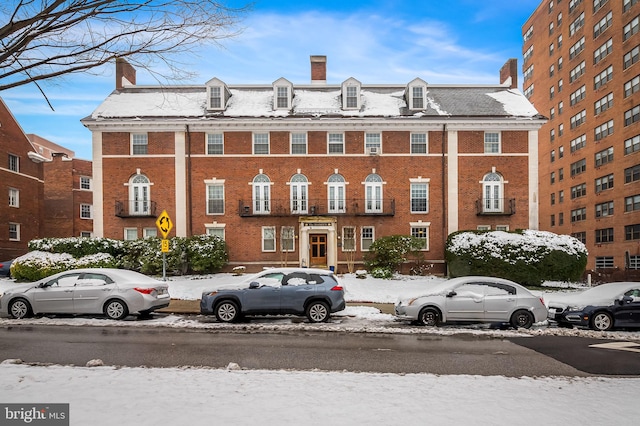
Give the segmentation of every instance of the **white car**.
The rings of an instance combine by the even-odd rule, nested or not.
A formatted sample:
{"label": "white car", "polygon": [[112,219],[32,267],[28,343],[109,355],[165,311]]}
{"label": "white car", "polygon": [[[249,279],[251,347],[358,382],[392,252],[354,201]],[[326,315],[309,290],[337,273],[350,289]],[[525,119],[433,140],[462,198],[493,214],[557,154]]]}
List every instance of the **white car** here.
{"label": "white car", "polygon": [[555,321],[560,325],[570,325],[574,322],[567,320],[567,314],[570,318],[575,313],[581,313],[586,306],[607,307],[613,305],[616,299],[621,299],[627,292],[638,288],[638,282],[612,282],[598,285],[583,291],[571,293],[566,293],[555,295],[547,295],[548,319]]}
{"label": "white car", "polygon": [[163,282],[133,271],[107,268],[96,268],[94,269],[79,269],[62,272],[30,284],[18,284],[0,295],[0,316],[16,318],[17,319],[31,316],[35,314],[103,314],[111,319],[122,319],[131,314],[144,316],[155,310],[168,306],[170,302],[167,284]]}
{"label": "white car", "polygon": [[509,323],[516,328],[530,328],[533,324],[547,320],[547,310],[541,298],[534,295],[524,287],[509,280],[491,277],[473,276],[467,276],[450,279],[434,286],[425,295],[399,301],[395,306],[395,315],[402,320],[411,320],[421,325],[436,326],[442,323],[461,322]]}

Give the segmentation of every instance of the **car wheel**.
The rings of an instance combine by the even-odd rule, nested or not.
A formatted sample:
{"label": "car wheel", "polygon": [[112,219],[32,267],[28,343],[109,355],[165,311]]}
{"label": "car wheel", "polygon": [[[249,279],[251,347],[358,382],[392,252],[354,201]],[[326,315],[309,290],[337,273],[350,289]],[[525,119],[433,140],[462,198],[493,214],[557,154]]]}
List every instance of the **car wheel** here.
{"label": "car wheel", "polygon": [[27,300],[19,298],[12,301],[9,306],[9,313],[12,318],[16,319],[20,319],[32,316],[32,310],[31,306]]}
{"label": "car wheel", "polygon": [[104,313],[109,319],[118,320],[124,319],[129,314],[128,309],[125,303],[119,300],[111,300],[106,303],[104,309]]}
{"label": "car wheel", "polygon": [[609,313],[605,312],[598,312],[592,317],[591,324],[591,328],[595,330],[601,331],[605,331],[610,330],[613,326],[613,318]]}
{"label": "car wheel", "polygon": [[511,325],[515,328],[523,328],[527,329],[531,327],[534,322],[534,318],[532,313],[528,311],[524,310],[519,310],[514,313],[511,318]]}
{"label": "car wheel", "polygon": [[218,304],[215,309],[215,315],[218,321],[223,322],[232,322],[236,321],[239,317],[239,310],[237,305],[235,302],[228,300],[230,301],[224,301]]}
{"label": "car wheel", "polygon": [[439,325],[440,321],[440,314],[436,309],[432,308],[425,308],[419,313],[418,318],[418,324],[431,327],[435,327]]}
{"label": "car wheel", "polygon": [[330,314],[328,305],[324,302],[316,301],[309,304],[306,309],[306,315],[309,321],[314,323],[321,322],[325,322],[329,320]]}

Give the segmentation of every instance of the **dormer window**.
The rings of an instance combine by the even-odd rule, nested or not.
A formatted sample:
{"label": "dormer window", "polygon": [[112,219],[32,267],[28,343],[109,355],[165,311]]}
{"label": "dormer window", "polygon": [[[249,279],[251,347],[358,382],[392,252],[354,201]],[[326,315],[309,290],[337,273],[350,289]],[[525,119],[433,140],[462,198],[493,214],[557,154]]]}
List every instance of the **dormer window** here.
{"label": "dormer window", "polygon": [[227,102],[231,95],[225,83],[218,79],[215,78],[206,83],[207,89],[207,109],[221,111],[225,109]]}
{"label": "dormer window", "polygon": [[275,110],[281,110],[279,109],[290,110],[292,107],[293,89],[293,85],[287,79],[282,78],[273,83],[274,93],[273,105]]}
{"label": "dormer window", "polygon": [[343,109],[350,110],[356,110],[360,109],[361,105],[360,94],[361,90],[361,86],[360,82],[352,78],[351,78],[342,83],[342,103]]}
{"label": "dormer window", "polygon": [[221,88],[219,87],[211,87],[210,90],[210,108],[215,109],[220,109],[222,106],[222,101]]}
{"label": "dormer window", "polygon": [[427,83],[417,77],[416,79],[409,83],[406,91],[407,103],[410,110],[424,110],[426,104],[425,99],[426,93],[426,89]]}

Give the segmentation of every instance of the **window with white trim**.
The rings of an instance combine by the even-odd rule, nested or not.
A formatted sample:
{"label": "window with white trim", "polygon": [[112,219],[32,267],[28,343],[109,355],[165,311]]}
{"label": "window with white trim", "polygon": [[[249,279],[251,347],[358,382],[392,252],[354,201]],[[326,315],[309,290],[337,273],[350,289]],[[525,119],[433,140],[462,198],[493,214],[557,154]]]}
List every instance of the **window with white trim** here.
{"label": "window with white trim", "polygon": [[307,214],[308,210],[308,187],[309,183],[307,177],[304,175],[300,173],[293,175],[289,183],[290,187],[290,206],[292,214]]}
{"label": "window with white trim", "polygon": [[20,224],[16,223],[9,223],[9,241],[20,241]]}
{"label": "window with white trim", "polygon": [[365,213],[381,213],[383,210],[383,179],[377,174],[373,173],[368,175],[365,181]]}
{"label": "window with white trim", "polygon": [[224,137],[222,133],[207,133],[207,155],[224,155]]}
{"label": "window with white trim", "polygon": [[289,108],[289,88],[286,86],[278,86],[276,87],[277,93],[277,108],[280,109],[285,108]]}
{"label": "window with white trim", "polygon": [[90,238],[92,237],[92,233],[88,231],[81,231],[80,233],[80,237],[83,238]]}
{"label": "window with white trim", "polygon": [[221,109],[222,107],[222,88],[219,86],[211,86],[213,87],[209,87],[209,95],[210,93],[209,102],[209,107],[212,109]]}
{"label": "window with white trim", "polygon": [[341,87],[342,91],[342,108],[346,110],[356,110],[360,108],[361,104],[360,97],[361,87],[361,83],[357,80],[353,78],[349,78],[349,79],[342,83]]}
{"label": "window with white trim", "polygon": [[281,252],[291,252],[295,251],[295,227],[291,226],[281,226]]}
{"label": "window with white trim", "polygon": [[602,124],[598,126],[594,129],[594,135],[595,141],[598,141],[614,133],[614,120],[612,119],[607,122]]}
{"label": "window with white trim", "polygon": [[82,190],[91,190],[92,188],[92,178],[90,177],[84,176],[80,176],[79,183],[81,191]]}
{"label": "window with white trim", "polygon": [[145,227],[147,228],[143,228],[143,238],[154,238],[158,237],[158,231],[157,227]]}
{"label": "window with white trim", "polygon": [[635,47],[630,51],[626,53],[625,54],[623,58],[623,69],[627,69],[640,60],[640,45]]}
{"label": "window with white trim", "polygon": [[124,240],[127,241],[137,240],[138,238],[138,229],[136,228],[124,228]]}
{"label": "window with white trim", "polygon": [[345,213],[346,211],[345,197],[346,189],[346,185],[344,177],[341,174],[335,173],[328,178],[327,186],[328,190],[328,213]]}
{"label": "window with white trim", "polygon": [[255,176],[252,183],[253,191],[253,206],[254,214],[270,214],[270,194],[271,182],[268,176],[262,173]]}
{"label": "window with white trim", "polygon": [[365,133],[365,153],[369,154],[373,153],[377,154],[381,153],[381,133]]}
{"label": "window with white trim", "polygon": [[9,188],[8,194],[9,196],[9,206],[12,207],[18,208],[19,206],[19,190],[14,188]]}
{"label": "window with white trim", "polygon": [[356,250],[356,239],[355,232],[356,228],[352,226],[347,226],[342,228],[342,252],[352,252]]}
{"label": "window with white trim", "polygon": [[571,46],[569,51],[570,53],[569,57],[572,59],[574,58],[580,53],[584,50],[585,44],[585,40],[584,36]]}
{"label": "window with white trim", "polygon": [[291,143],[290,150],[291,154],[307,154],[307,133],[293,133],[290,135]]}
{"label": "window with white trim", "polygon": [[135,174],[130,178],[129,185],[129,214],[135,216],[145,216],[151,214],[151,199],[150,194],[151,184],[148,178],[142,174]]}
{"label": "window with white trim", "polygon": [[411,198],[410,202],[411,204],[411,213],[428,213],[428,192],[429,186],[428,182],[412,182],[410,186],[410,190]]}
{"label": "window with white trim", "polygon": [[584,24],[584,21],[585,15],[583,11],[578,17],[574,19],[570,25],[569,30],[569,31],[570,36],[573,36],[576,32],[580,30]]}
{"label": "window with white trim", "polygon": [[575,67],[570,71],[570,83],[574,82],[575,81],[586,72],[586,63],[583,59],[583,61]]}
{"label": "window with white trim", "polygon": [[327,137],[328,139],[328,154],[344,154],[344,133],[328,133]]}
{"label": "window with white trim", "polygon": [[275,226],[262,226],[262,252],[276,252]]}
{"label": "window with white trim", "polygon": [[610,39],[594,51],[594,55],[593,64],[597,64],[598,63],[609,55],[613,50],[613,43],[611,37]]}
{"label": "window with white trim", "polygon": [[624,94],[625,98],[639,91],[640,89],[640,75],[637,75],[632,79],[624,83]]}
{"label": "window with white trim", "polygon": [[253,155],[265,155],[270,153],[269,133],[253,133]]}
{"label": "window with white trim", "polygon": [[131,136],[131,155],[144,155],[148,154],[148,135],[145,133],[132,133]]}
{"label": "window with white trim", "polygon": [[485,175],[482,182],[483,190],[483,212],[503,212],[504,194],[504,181],[502,176],[494,171]]}
{"label": "window with white trim", "polygon": [[361,251],[369,251],[370,246],[371,246],[374,241],[374,227],[362,227],[361,230]]}
{"label": "window with white trim", "polygon": [[225,211],[224,187],[224,183],[220,183],[216,181],[216,183],[206,183],[207,197],[207,202],[206,215],[223,215]]}
{"label": "window with white trim", "polygon": [[613,91],[602,98],[595,102],[594,106],[594,110],[596,115],[601,113],[605,111],[613,106]]}
{"label": "window with white trim", "polygon": [[500,153],[500,132],[484,132],[484,153]]}
{"label": "window with white trim", "polygon": [[206,235],[211,236],[216,236],[223,240],[225,240],[225,225],[221,224],[216,224],[212,225],[206,224],[205,223]]}
{"label": "window with white trim", "polygon": [[80,204],[80,218],[83,219],[92,219],[92,205],[88,204]]}
{"label": "window with white trim", "polygon": [[419,223],[416,224],[411,224],[410,233],[411,231],[411,236],[418,239],[422,242],[422,246],[420,248],[421,251],[429,251],[429,226]]}
{"label": "window with white trim", "polygon": [[594,77],[594,88],[597,89],[601,87],[605,84],[612,80],[613,76],[613,67],[612,65]]}
{"label": "window with white trim", "polygon": [[426,154],[428,150],[427,149],[427,133],[411,133],[411,154]]}

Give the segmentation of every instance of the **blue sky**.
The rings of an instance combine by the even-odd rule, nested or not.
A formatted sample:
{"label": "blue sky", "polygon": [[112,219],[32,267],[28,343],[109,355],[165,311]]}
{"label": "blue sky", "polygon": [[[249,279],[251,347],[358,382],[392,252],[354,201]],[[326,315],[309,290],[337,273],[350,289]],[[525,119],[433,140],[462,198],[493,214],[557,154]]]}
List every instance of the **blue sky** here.
{"label": "blue sky", "polygon": [[[327,83],[337,84],[352,76],[365,84],[387,83],[404,85],[418,76],[429,83],[470,84],[499,84],[499,68],[510,58],[517,58],[521,68],[522,26],[539,4],[541,0],[426,0],[416,1],[394,0],[383,1],[291,0],[274,1],[258,0],[242,24],[244,30],[237,38],[221,40],[221,45],[204,48],[197,55],[188,55],[181,61],[198,75],[194,78],[177,84],[202,84],[216,76],[228,84],[269,84],[283,76],[295,84],[308,84],[310,80],[310,55],[327,55]],[[55,110],[51,110],[34,85],[7,90],[0,93],[26,133],[33,133],[73,150],[78,158],[91,159],[91,133],[79,122],[96,108],[115,87],[114,65],[109,65],[92,74],[75,75],[42,85]],[[137,71],[137,84],[158,84],[157,79],[142,70]],[[228,4],[241,4],[237,0]]]}

